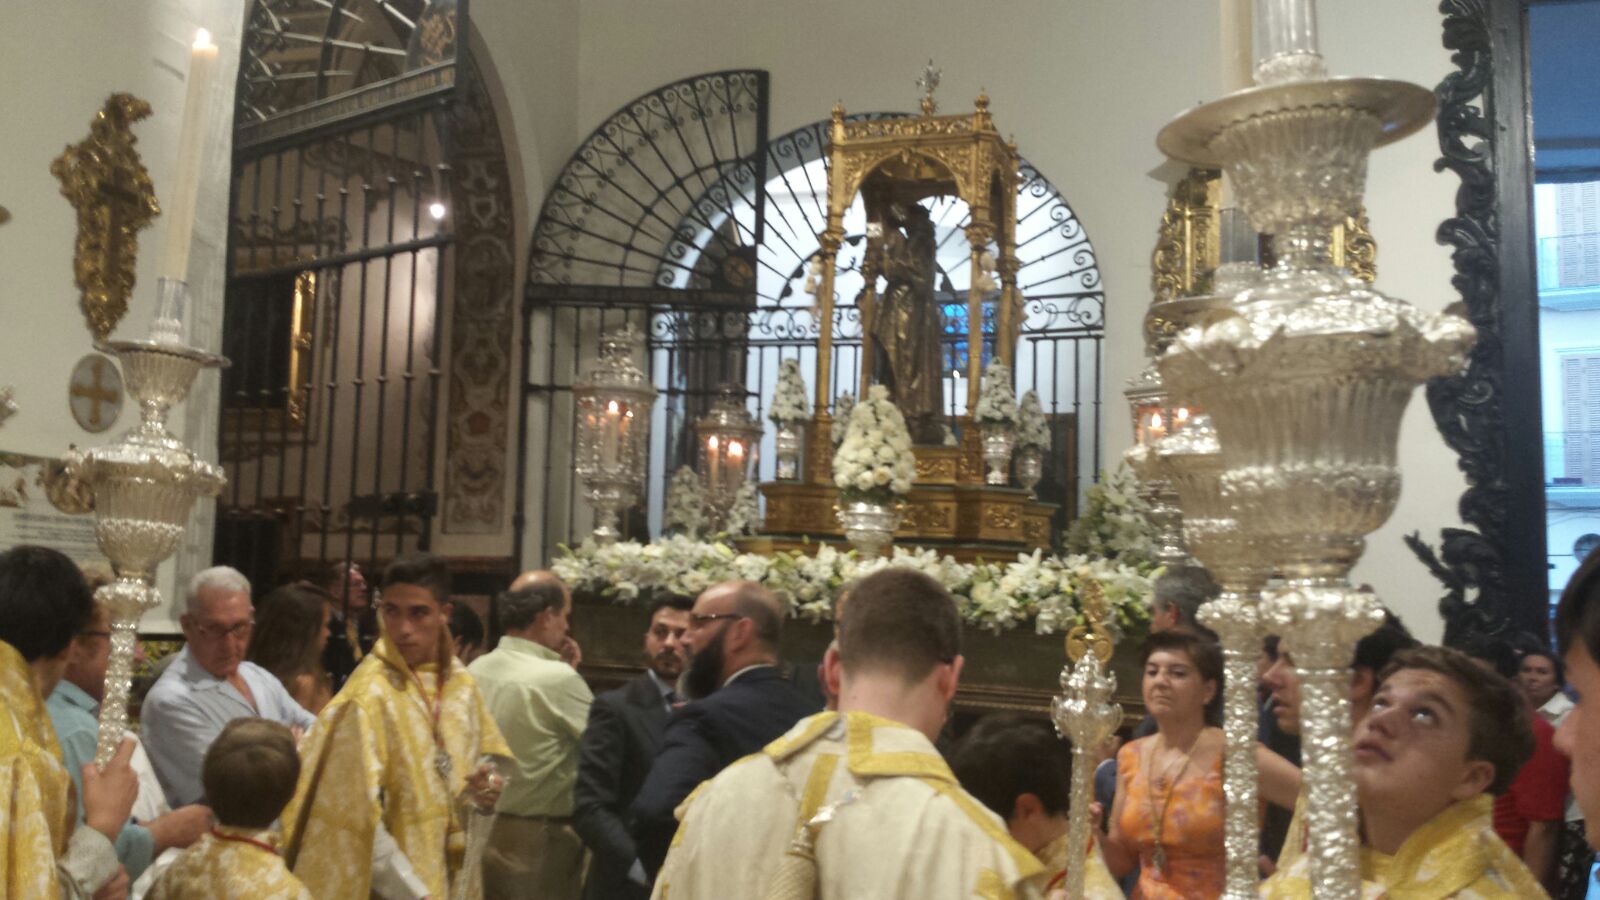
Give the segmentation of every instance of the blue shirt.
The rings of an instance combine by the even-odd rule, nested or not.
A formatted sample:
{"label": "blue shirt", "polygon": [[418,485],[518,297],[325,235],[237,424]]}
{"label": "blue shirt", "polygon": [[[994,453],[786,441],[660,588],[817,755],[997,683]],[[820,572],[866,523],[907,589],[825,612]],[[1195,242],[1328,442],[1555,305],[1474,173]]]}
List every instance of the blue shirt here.
{"label": "blue shirt", "polygon": [[[94,760],[97,747],[98,723],[97,717],[99,704],[85,692],[72,683],[62,680],[46,701],[46,708],[63,752],[64,763],[74,783],[79,825],[83,822],[84,812],[82,802],[83,792],[81,767]],[[118,834],[115,844],[116,858],[125,868],[130,880],[137,880],[153,860],[154,840],[148,829],[131,820]]]}
{"label": "blue shirt", "polygon": [[203,670],[186,646],[152,687],[143,704],[141,715],[141,733],[148,756],[172,808],[203,801],[201,773],[205,752],[227,724],[237,718],[258,717],[308,730],[316,719],[294,701],[282,684],[270,672],[248,661],[241,663],[238,672],[256,701],[254,708],[237,688]]}

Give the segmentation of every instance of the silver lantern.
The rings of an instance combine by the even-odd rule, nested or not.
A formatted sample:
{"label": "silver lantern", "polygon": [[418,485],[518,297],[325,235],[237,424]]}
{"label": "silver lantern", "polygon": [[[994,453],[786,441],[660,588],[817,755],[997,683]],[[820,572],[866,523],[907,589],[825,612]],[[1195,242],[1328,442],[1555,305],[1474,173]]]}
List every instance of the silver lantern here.
{"label": "silver lantern", "polygon": [[648,457],[650,414],[657,392],[633,358],[643,350],[643,338],[630,323],[601,337],[599,359],[573,388],[577,421],[575,471],[585,486],[585,497],[595,510],[594,540],[602,544],[615,542],[620,536],[620,512],[636,503],[642,491]]}
{"label": "silver lantern", "polygon": [[746,392],[738,385],[726,384],[706,414],[695,422],[696,436],[702,463],[701,472],[706,484],[706,496],[712,530],[721,530],[726,526],[728,515],[743,484],[750,478],[756,449],[762,434],[762,428],[746,409]]}

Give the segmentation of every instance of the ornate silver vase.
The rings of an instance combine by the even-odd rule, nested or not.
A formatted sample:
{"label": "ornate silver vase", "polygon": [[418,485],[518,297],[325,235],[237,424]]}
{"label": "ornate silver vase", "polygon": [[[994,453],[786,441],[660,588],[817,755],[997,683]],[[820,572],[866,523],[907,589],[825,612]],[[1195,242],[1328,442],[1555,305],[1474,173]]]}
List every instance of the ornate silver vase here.
{"label": "ornate silver vase", "polygon": [[64,456],[68,475],[85,483],[93,493],[97,543],[113,567],[115,579],[97,591],[96,599],[106,608],[111,622],[111,649],[100,712],[96,759],[102,764],[109,761],[127,728],[127,710],[138,624],[142,615],[162,602],[154,582],[157,566],[178,549],[195,499],[217,495],[227,481],[219,467],[196,457],[165,425],[171,407],[183,401],[201,368],[226,366],[225,359],[179,343],[177,323],[186,295],[186,284],[164,278],[159,281],[160,305],[151,340],[103,342],[96,347],[119,358],[128,390],[139,403],[141,422],[113,444],[82,451],[73,448]]}
{"label": "ornate silver vase", "polygon": [[1009,481],[1010,462],[1016,439],[1015,428],[1009,424],[982,422],[980,426],[980,436],[983,458],[988,468],[985,477],[985,483],[989,485],[1006,485]]}
{"label": "ornate silver vase", "polygon": [[1032,445],[1023,445],[1015,451],[1013,470],[1016,482],[1037,499],[1036,486],[1042,477],[1043,471],[1044,448]]}
{"label": "ornate silver vase", "polygon": [[901,511],[898,503],[881,503],[864,500],[841,501],[837,509],[837,515],[848,541],[865,558],[876,558],[892,541],[895,530],[899,527]]}
{"label": "ornate silver vase", "polygon": [[804,426],[798,422],[778,422],[774,437],[776,463],[775,470],[775,479],[779,481],[798,481],[802,470],[802,455],[804,443]]}

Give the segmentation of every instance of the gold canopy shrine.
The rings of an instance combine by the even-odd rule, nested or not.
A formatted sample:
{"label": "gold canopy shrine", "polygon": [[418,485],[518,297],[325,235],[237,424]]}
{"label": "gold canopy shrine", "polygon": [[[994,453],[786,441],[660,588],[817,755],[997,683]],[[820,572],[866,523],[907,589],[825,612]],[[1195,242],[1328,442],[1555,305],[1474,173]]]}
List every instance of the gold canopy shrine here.
{"label": "gold canopy shrine", "polygon": [[[830,127],[827,225],[820,236],[815,315],[820,328],[813,384],[816,414],[806,431],[805,461],[799,480],[762,483],[766,504],[764,534],[741,542],[751,549],[790,549],[841,537],[832,468],[835,422],[831,414],[837,253],[845,239],[844,218],[859,194],[866,213],[866,247],[861,266],[865,286],[855,300],[863,328],[859,396],[881,383],[906,419],[914,444],[916,479],[894,537],[966,560],[1050,547],[1055,504],[1037,502],[1026,489],[984,484],[984,465],[971,411],[977,404],[985,341],[984,321],[993,309],[993,360],[1012,366],[1021,324],[1022,296],[1017,284],[1016,233],[1020,158],[1016,146],[996,130],[986,94],[977,97],[971,114],[939,115],[931,93],[938,77],[929,71],[918,117],[847,120],[843,105],[833,107]],[[971,211],[964,230],[970,246],[964,416],[946,414],[943,327],[935,294],[934,234],[923,199],[955,196]],[[945,437],[951,425],[961,440],[951,447]]]}

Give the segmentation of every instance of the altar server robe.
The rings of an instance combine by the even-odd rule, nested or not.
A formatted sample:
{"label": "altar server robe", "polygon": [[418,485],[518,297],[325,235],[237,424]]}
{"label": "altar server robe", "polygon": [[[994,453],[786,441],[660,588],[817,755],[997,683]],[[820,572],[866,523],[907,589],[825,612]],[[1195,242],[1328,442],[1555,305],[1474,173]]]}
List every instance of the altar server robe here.
{"label": "altar server robe", "polygon": [[815,845],[817,898],[824,900],[871,897],[877,900],[908,900],[1041,898],[1045,869],[1035,857],[1009,837],[1002,822],[960,787],[945,762],[923,734],[899,723],[860,712],[812,715],[758,753],[736,762],[695,791],[679,808],[680,825],[652,896],[666,900],[761,900],[798,828],[825,807],[836,804],[833,819],[818,830]]}
{"label": "altar server robe", "polygon": [[[301,748],[302,770],[295,797],[284,811],[285,857],[297,877],[324,900],[366,900],[372,887],[374,842],[380,820],[433,898],[447,898],[465,849],[462,800],[467,778],[485,756],[510,759],[510,752],[470,676],[455,658],[442,652],[444,687],[438,689],[439,665],[429,664],[414,672],[386,636],[356,668],[348,682],[322,712]],[[450,760],[447,775],[439,772],[434,720],[441,745]]]}
{"label": "altar server robe", "polygon": [[[1392,857],[1365,847],[1361,852],[1364,900],[1531,900],[1549,897],[1519,859],[1495,833],[1491,825],[1492,797],[1484,793],[1451,805],[1411,835]],[[1260,895],[1268,900],[1311,900],[1309,854],[1301,853],[1290,865],[1263,884]]]}
{"label": "altar server robe", "polygon": [[288,869],[275,851],[275,836],[269,831],[218,826],[180,854],[157,879],[146,896],[146,900],[190,900],[195,897],[213,900],[312,900],[312,895]]}
{"label": "altar server robe", "polygon": [[74,832],[76,809],[71,779],[63,764],[60,747],[28,665],[12,645],[0,641],[0,897],[50,898],[85,896],[108,879],[117,866],[114,850],[108,838],[87,827]]}

